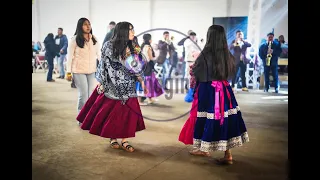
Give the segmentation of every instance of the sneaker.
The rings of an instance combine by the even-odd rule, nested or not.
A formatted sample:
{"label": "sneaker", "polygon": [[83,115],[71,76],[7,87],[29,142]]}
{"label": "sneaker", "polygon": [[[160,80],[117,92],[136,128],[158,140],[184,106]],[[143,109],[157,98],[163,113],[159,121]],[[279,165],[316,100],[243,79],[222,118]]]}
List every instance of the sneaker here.
{"label": "sneaker", "polygon": [[51,80],[47,80],[47,82],[55,82],[55,80],[53,79]]}
{"label": "sneaker", "polygon": [[241,89],[243,90],[241,91],[245,91],[248,92],[248,91],[247,87],[245,87]]}

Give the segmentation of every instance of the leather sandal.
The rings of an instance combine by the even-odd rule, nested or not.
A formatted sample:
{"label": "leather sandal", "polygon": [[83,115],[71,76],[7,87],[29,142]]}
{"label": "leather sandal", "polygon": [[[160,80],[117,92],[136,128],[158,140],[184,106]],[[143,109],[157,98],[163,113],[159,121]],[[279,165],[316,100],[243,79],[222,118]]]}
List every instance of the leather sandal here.
{"label": "leather sandal", "polygon": [[233,164],[233,160],[231,159],[232,160],[225,158],[219,158],[221,159],[217,159],[218,164],[223,165],[232,165]]}
{"label": "leather sandal", "polygon": [[114,149],[119,149],[120,147],[120,146],[116,139],[110,139],[110,147]]}
{"label": "leather sandal", "polygon": [[[122,148],[128,152],[134,152],[135,148],[134,150],[133,146],[130,145],[128,141],[123,142],[120,144],[122,144]],[[127,144],[125,147],[124,144],[125,144],[127,143]]]}
{"label": "leather sandal", "polygon": [[209,152],[205,152],[198,150],[193,150],[189,152],[191,155],[199,156],[210,157],[210,153]]}

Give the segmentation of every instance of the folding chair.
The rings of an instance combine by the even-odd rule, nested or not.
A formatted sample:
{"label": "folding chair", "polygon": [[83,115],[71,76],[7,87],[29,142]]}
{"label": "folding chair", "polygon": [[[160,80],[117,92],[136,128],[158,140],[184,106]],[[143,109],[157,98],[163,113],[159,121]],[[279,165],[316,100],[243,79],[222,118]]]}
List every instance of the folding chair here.
{"label": "folding chair", "polygon": [[48,66],[46,59],[45,61],[45,56],[40,55],[36,55],[35,60],[36,58],[36,63],[37,65],[36,70],[39,70],[41,68],[45,73],[46,71],[47,64]]}

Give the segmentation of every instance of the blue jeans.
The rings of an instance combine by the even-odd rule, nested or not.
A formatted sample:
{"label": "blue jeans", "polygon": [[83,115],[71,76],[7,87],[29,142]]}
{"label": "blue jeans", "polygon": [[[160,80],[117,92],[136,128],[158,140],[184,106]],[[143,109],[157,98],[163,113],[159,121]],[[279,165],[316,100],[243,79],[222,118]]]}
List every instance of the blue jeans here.
{"label": "blue jeans", "polygon": [[182,77],[184,80],[186,73],[187,70],[186,69],[186,63],[187,62],[183,61],[182,68]]}
{"label": "blue jeans", "polygon": [[274,81],[275,90],[278,90],[278,64],[272,65],[272,64],[269,66],[264,65],[265,87],[266,90],[268,90],[270,86],[269,73],[271,68],[272,74]]}
{"label": "blue jeans", "polygon": [[165,88],[166,86],[167,75],[168,71],[168,67],[169,59],[166,59],[162,65],[163,70],[162,79],[162,87]]}
{"label": "blue jeans", "polygon": [[48,65],[48,66],[47,81],[51,81],[52,79],[53,69],[54,65],[53,60],[54,62],[54,57],[50,56],[46,56],[46,58]]}
{"label": "blue jeans", "polygon": [[87,74],[83,74],[73,73],[73,79],[78,91],[78,102],[77,109],[79,113],[80,111],[85,104],[88,99],[95,88],[97,84],[96,80],[95,79],[95,73]]}
{"label": "blue jeans", "polygon": [[57,61],[59,68],[60,77],[63,77],[64,79],[65,75],[64,64],[63,65],[66,55],[61,55],[60,53],[60,57],[57,58]]}

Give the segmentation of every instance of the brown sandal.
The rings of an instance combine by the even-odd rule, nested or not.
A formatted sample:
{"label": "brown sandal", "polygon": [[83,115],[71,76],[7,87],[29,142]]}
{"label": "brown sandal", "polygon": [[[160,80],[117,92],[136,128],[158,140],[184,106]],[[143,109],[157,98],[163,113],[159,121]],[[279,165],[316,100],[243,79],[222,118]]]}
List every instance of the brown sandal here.
{"label": "brown sandal", "polygon": [[116,139],[110,139],[110,147],[114,149],[119,149],[120,147],[120,146]]}
{"label": "brown sandal", "polygon": [[210,157],[210,153],[209,152],[205,152],[198,150],[194,150],[189,152],[191,155],[200,156]]}
{"label": "brown sandal", "polygon": [[233,160],[228,159],[224,158],[219,158],[221,159],[217,159],[217,163],[221,165],[232,165],[233,164]]}
{"label": "brown sandal", "polygon": [[[135,148],[134,150],[133,146],[130,145],[128,141],[123,142],[120,144],[122,144],[122,148],[128,152],[134,152]],[[125,147],[124,144],[127,143],[127,144]]]}

